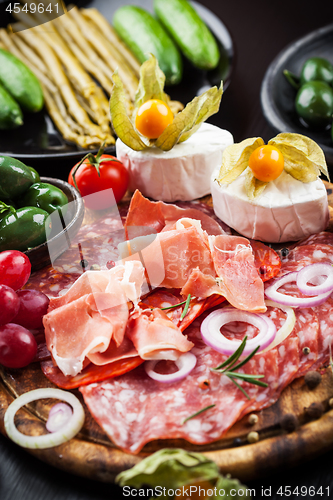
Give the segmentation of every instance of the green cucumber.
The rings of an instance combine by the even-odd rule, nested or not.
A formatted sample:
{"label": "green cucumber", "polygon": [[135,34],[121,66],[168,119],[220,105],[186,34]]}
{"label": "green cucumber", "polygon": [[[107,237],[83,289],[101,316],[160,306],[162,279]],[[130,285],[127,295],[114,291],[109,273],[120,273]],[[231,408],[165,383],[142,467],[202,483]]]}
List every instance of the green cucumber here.
{"label": "green cucumber", "polygon": [[23,124],[23,117],[21,109],[17,103],[7,91],[5,88],[0,85],[0,130],[3,130],[16,128]]}
{"label": "green cucumber", "polygon": [[36,112],[42,109],[44,102],[42,89],[38,79],[34,74],[22,61],[12,54],[7,51],[0,48],[0,82],[3,86],[17,102],[23,110],[30,112]]}
{"label": "green cucumber", "polygon": [[192,5],[186,0],[154,0],[154,10],[159,20],[166,30],[174,40],[186,58],[190,60],[194,66],[204,70],[209,70],[215,68],[218,64],[220,55],[217,43],[213,35]]}
{"label": "green cucumber", "polygon": [[179,83],[182,77],[182,60],[178,49],[175,44],[158,21],[148,12],[140,7],[132,6],[123,6],[116,10],[113,19],[113,25],[119,36],[142,64],[145,60],[149,59],[149,53],[154,54],[158,61],[160,67],[166,77],[166,84],[175,84]]}

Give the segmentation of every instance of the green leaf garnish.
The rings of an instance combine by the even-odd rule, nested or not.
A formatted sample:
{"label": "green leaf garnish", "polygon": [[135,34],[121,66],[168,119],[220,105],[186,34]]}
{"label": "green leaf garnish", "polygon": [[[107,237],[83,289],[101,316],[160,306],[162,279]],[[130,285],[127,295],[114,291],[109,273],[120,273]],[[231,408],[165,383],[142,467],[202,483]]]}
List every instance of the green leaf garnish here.
{"label": "green leaf garnish", "polygon": [[163,449],[145,458],[133,467],[133,468],[120,473],[116,478],[116,483],[122,486],[130,486],[135,488],[139,488],[144,485],[152,487],[161,487],[176,488],[198,481],[216,481],[219,476],[219,470],[217,464],[200,453],[190,452],[180,449]]}
{"label": "green leaf garnish", "polygon": [[196,417],[202,413],[216,406],[217,405],[213,404],[202,409],[191,415],[187,417],[182,421],[182,425],[184,425],[187,421]]}
{"label": "green leaf garnish", "polygon": [[141,65],[140,72],[140,80],[136,94],[133,113],[130,117],[127,111],[131,106],[130,100],[126,97],[122,83],[118,75],[117,70],[113,75],[113,81],[114,85],[110,100],[110,108],[111,120],[114,131],[121,141],[133,150],[140,151],[153,146],[157,147],[165,151],[169,150],[178,143],[186,140],[199,128],[200,124],[213,114],[218,112],[223,91],[222,81],[220,88],[212,87],[201,95],[196,97],[181,111],[177,113],[172,123],[168,125],[162,134],[156,140],[149,140],[140,135],[134,126],[135,118],[138,108],[145,102],[151,99],[160,99],[168,103],[169,99],[164,90],[165,76],[159,67],[156,57],[151,54],[150,58]]}

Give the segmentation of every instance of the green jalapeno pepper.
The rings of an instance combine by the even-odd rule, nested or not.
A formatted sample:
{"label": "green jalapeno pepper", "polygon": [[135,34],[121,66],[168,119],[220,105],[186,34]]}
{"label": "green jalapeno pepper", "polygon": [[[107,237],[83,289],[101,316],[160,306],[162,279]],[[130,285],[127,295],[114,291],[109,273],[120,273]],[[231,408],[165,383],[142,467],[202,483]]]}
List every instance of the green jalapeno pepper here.
{"label": "green jalapeno pepper", "polygon": [[20,201],[20,206],[32,206],[40,208],[44,210],[50,214],[54,211],[67,205],[68,201],[67,196],[63,192],[63,191],[49,183],[42,183],[38,182],[31,185],[24,195]]}
{"label": "green jalapeno pepper", "polygon": [[37,246],[45,242],[51,231],[50,223],[48,219],[49,215],[46,211],[35,207],[24,207],[12,212],[7,213],[0,221],[0,252],[9,249],[23,251]]}
{"label": "green jalapeno pepper", "polygon": [[7,156],[0,156],[0,199],[4,200],[15,199],[19,197],[35,182],[32,174],[28,167],[18,160]]}
{"label": "green jalapeno pepper", "polygon": [[320,81],[311,81],[304,84],[299,90],[296,96],[295,103],[296,110],[298,114],[304,121],[308,125],[317,128],[325,128],[332,121],[333,107],[333,90],[327,83]]}

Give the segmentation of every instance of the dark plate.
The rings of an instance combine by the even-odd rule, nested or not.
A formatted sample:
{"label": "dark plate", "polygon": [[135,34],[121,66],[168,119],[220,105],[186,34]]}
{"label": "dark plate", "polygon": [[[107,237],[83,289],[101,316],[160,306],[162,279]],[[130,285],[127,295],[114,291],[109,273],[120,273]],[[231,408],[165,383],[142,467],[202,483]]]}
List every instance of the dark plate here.
{"label": "dark plate", "polygon": [[24,252],[28,256],[32,266],[32,272],[51,264],[50,252],[53,261],[67,249],[69,245],[67,241],[71,241],[79,230],[83,221],[85,209],[83,199],[77,190],[65,181],[58,179],[46,177],[41,177],[41,182],[52,184],[62,190],[66,195],[68,199],[68,208],[65,217],[65,223],[59,224],[57,219],[55,219],[55,228],[64,227],[59,231],[57,230],[52,232],[47,242]]}
{"label": "dark plate", "polygon": [[[43,166],[43,160],[68,159],[82,159],[82,151],[72,144],[66,143],[56,129],[45,111],[34,114],[25,114],[24,118],[25,124],[14,131],[0,131],[0,153],[16,157],[24,162],[31,163],[35,159],[41,166],[41,174],[45,173]],[[180,100],[185,103],[212,85],[219,84],[223,78],[225,90],[230,82],[234,53],[232,38],[223,23],[209,10],[198,3],[194,2],[201,15],[216,37],[221,49],[221,58],[217,69],[207,72],[197,70],[184,60],[184,76],[180,85],[166,88],[167,93],[175,100]],[[76,4],[80,6],[98,8],[110,22],[114,12],[119,6],[124,5],[124,1],[103,0],[83,1],[78,0]],[[152,10],[152,0],[131,0],[125,3],[140,5],[148,10]],[[0,27],[4,26],[9,19],[0,19]],[[106,150],[112,154],[116,150],[113,146]]]}
{"label": "dark plate", "polygon": [[286,47],[273,61],[270,65],[263,80],[261,90],[261,101],[262,109],[266,119],[276,132],[292,132],[307,135],[318,143],[324,151],[327,163],[331,166],[333,165],[333,143],[331,138],[330,129],[322,131],[315,131],[303,125],[299,120],[294,108],[294,102],[296,94],[296,90],[289,84],[283,74],[283,70],[286,69],[299,76],[303,63],[309,58],[315,56],[323,57],[333,63],[333,23],[312,32]]}

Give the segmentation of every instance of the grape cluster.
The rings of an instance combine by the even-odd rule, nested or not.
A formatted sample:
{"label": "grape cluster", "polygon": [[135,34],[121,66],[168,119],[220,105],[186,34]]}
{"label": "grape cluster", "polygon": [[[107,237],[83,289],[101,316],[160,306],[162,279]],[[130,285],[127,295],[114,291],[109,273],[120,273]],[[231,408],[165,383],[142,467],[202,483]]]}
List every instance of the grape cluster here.
{"label": "grape cluster", "polygon": [[32,362],[36,355],[37,349],[37,342],[31,330],[38,330],[43,328],[42,318],[46,314],[49,302],[48,297],[41,292],[34,290],[26,290],[20,289],[25,285],[29,278],[31,270],[31,265],[29,259],[25,254],[15,250],[7,250],[0,253],[0,364],[8,368],[23,368]]}

